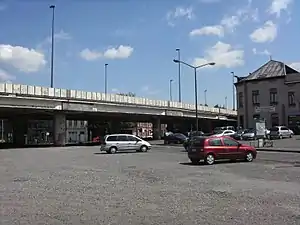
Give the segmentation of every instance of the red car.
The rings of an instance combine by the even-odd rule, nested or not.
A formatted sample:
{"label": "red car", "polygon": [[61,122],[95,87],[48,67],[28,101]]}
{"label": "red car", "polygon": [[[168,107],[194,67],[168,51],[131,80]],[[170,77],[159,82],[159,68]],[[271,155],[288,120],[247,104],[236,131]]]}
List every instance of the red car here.
{"label": "red car", "polygon": [[198,164],[203,159],[206,164],[210,165],[214,164],[216,160],[221,159],[235,160],[240,159],[249,162],[256,158],[257,152],[255,148],[251,146],[242,144],[235,140],[227,136],[221,137],[195,137],[192,139],[188,149],[188,156],[193,164]]}

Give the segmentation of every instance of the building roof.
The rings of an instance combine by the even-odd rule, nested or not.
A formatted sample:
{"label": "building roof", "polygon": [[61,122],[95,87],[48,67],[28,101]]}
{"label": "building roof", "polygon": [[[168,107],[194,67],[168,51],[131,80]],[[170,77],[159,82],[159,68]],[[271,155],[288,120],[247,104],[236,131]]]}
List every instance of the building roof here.
{"label": "building roof", "polygon": [[300,72],[299,72],[292,68],[288,66],[284,63],[279,61],[271,60],[270,60],[259,68],[242,79],[239,81],[246,81],[271,78],[286,76],[288,74],[299,73],[300,76]]}

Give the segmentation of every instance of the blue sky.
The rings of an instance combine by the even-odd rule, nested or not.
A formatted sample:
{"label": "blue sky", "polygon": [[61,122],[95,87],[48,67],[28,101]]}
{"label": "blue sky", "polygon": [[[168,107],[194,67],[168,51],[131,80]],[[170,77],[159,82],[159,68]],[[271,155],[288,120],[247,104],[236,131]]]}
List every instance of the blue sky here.
{"label": "blue sky", "polygon": [[[139,96],[155,99],[169,99],[169,80],[173,78],[173,99],[178,100],[178,66],[171,61],[177,57],[176,48],[181,48],[181,59],[192,64],[200,64],[214,61],[217,65],[199,70],[198,79],[199,101],[204,103],[204,90],[207,89],[207,101],[209,105],[224,104],[225,96],[228,96],[228,104],[231,105],[232,88],[230,72],[234,71],[237,76],[244,76],[269,60],[270,54],[274,60],[282,61],[300,70],[299,51],[294,50],[300,47],[296,41],[300,35],[299,16],[300,1],[290,0],[171,0],[157,1],[143,0],[129,0],[25,1],[1,0],[0,8],[0,80],[15,83],[50,86],[50,41],[52,13],[48,6],[55,4],[55,72],[54,87],[92,91],[104,91],[104,64],[108,62],[108,91],[113,92],[134,92]],[[193,70],[182,66],[182,101],[187,102],[194,102]]]}

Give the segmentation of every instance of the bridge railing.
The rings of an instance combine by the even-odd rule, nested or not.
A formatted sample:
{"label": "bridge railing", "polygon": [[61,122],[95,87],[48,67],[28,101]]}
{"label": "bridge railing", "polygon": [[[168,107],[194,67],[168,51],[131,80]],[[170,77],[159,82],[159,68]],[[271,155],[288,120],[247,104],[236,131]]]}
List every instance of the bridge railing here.
{"label": "bridge railing", "polygon": [[[146,98],[125,96],[120,95],[116,94],[108,94],[97,92],[89,92],[78,90],[72,90],[56,88],[52,88],[37,86],[18,84],[0,83],[0,93],[8,95],[12,95],[36,97],[52,98],[63,99],[71,99],[80,101],[85,100],[104,102],[109,102],[121,104],[128,104],[143,105],[153,107],[159,107],[190,110],[195,110],[195,105],[193,104],[176,102],[172,101],[158,100],[154,100]],[[204,112],[225,115],[237,116],[237,112],[233,110],[227,109],[222,109],[200,105],[199,105],[197,110]]]}

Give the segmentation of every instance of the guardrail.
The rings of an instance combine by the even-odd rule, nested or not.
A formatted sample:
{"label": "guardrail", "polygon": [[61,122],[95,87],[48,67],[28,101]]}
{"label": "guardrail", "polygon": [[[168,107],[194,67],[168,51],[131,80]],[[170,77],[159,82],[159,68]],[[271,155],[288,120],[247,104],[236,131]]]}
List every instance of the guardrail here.
{"label": "guardrail", "polygon": [[[195,105],[193,104],[183,103],[171,101],[159,100],[153,100],[145,98],[137,97],[124,96],[116,94],[107,94],[96,92],[89,92],[78,90],[71,90],[65,89],[36,86],[19,84],[0,83],[0,93],[9,95],[11,94],[15,94],[19,96],[27,96],[47,98],[62,99],[86,100],[102,102],[108,102],[122,104],[128,104],[141,105],[151,107],[158,107],[178,109],[191,110],[195,110]],[[226,109],[222,109],[210,107],[199,105],[198,108],[199,111],[217,114],[224,115],[237,116],[237,111]]]}

